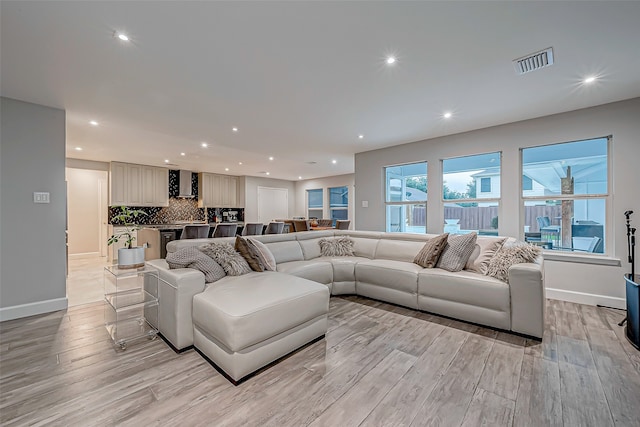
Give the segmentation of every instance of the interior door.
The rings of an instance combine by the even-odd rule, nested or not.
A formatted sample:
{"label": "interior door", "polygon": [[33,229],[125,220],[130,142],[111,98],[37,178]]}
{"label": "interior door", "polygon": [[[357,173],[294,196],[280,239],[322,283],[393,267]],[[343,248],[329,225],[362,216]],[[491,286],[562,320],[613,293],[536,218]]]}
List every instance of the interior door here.
{"label": "interior door", "polygon": [[282,188],[258,187],[257,196],[257,210],[258,222],[266,224],[275,219],[282,219],[289,218],[288,203],[288,189]]}

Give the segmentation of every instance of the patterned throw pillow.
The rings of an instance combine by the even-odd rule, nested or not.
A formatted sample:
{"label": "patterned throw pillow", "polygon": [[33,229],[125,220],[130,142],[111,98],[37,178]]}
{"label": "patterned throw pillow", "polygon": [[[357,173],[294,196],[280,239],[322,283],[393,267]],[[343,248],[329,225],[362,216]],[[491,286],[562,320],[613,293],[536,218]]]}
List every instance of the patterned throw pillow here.
{"label": "patterned throw pillow", "polygon": [[246,240],[237,235],[235,243],[235,249],[248,263],[252,270],[260,272],[264,272],[264,268],[262,265],[258,256],[254,253]]}
{"label": "patterned throw pillow", "polygon": [[435,267],[440,256],[445,247],[449,233],[445,233],[436,237],[429,239],[419,253],[415,257],[413,262],[425,268],[431,268]]}
{"label": "patterned throw pillow", "polygon": [[510,267],[516,264],[534,262],[542,252],[541,248],[534,245],[523,243],[504,247],[494,255],[494,257],[490,260],[486,274],[487,275],[508,283],[508,272]]}
{"label": "patterned throw pillow", "polygon": [[226,276],[225,270],[215,261],[198,250],[196,247],[190,246],[181,249],[175,252],[167,254],[166,259],[170,269],[185,268],[194,268],[204,273],[206,283],[212,283]]}
{"label": "patterned throw pillow", "polygon": [[475,247],[475,243],[478,235],[474,232],[469,234],[459,235],[450,235],[447,240],[445,247],[437,263],[436,267],[444,269],[453,272],[461,271],[465,266]]}
{"label": "patterned throw pillow", "polygon": [[217,263],[221,265],[226,273],[231,276],[239,276],[251,272],[252,270],[246,260],[237,252],[231,244],[227,243],[212,243],[200,246],[199,250],[206,255],[214,259]]}
{"label": "patterned throw pillow", "polygon": [[354,256],[354,241],[350,237],[346,236],[340,236],[342,237],[321,239],[319,243],[321,250],[321,256]]}
{"label": "patterned throw pillow", "polygon": [[265,244],[258,240],[251,238],[246,238],[247,242],[250,248],[259,259],[264,270],[271,271],[276,271],[276,262],[275,258],[271,252]]}
{"label": "patterned throw pillow", "polygon": [[486,274],[490,260],[503,246],[507,238],[505,237],[494,237],[480,236],[476,241],[475,247],[473,252],[466,264],[465,269],[479,273]]}

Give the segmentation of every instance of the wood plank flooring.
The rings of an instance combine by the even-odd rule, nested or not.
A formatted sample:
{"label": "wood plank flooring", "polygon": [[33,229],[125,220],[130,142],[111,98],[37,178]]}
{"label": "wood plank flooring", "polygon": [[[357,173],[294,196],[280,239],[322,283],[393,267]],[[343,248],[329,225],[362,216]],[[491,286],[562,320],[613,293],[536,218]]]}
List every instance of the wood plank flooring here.
{"label": "wood plank flooring", "polygon": [[546,328],[542,342],[359,297],[333,297],[330,304],[329,330],[325,338],[295,353],[235,388],[193,350],[177,355],[162,339],[133,342],[124,353],[113,348],[103,324],[102,303],[88,304],[63,311],[0,323],[0,426],[97,426],[115,425],[130,426],[432,426],[640,426],[640,353],[625,340],[623,330],[615,324],[624,316],[622,311],[548,300]]}

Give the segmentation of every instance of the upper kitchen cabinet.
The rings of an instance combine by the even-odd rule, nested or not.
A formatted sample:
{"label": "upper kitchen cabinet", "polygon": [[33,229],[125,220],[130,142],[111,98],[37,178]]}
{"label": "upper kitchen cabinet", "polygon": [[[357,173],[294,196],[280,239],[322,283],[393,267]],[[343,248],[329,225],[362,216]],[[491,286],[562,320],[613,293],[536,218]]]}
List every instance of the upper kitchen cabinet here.
{"label": "upper kitchen cabinet", "polygon": [[141,165],[116,162],[112,162],[110,170],[110,206],[168,206],[168,169],[159,167]]}
{"label": "upper kitchen cabinet", "polygon": [[238,198],[238,177],[234,176],[220,175],[208,173],[199,173],[198,178],[198,207],[231,207],[229,208],[239,207]]}

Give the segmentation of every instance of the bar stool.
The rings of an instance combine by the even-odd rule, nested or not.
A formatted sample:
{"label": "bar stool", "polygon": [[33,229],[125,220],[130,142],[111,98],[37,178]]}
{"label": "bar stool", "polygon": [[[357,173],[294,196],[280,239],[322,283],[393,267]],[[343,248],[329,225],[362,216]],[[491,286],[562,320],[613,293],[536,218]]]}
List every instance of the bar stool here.
{"label": "bar stool", "polygon": [[237,223],[218,223],[215,229],[212,237],[216,238],[221,237],[232,237],[236,235],[237,227]]}

